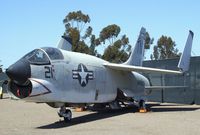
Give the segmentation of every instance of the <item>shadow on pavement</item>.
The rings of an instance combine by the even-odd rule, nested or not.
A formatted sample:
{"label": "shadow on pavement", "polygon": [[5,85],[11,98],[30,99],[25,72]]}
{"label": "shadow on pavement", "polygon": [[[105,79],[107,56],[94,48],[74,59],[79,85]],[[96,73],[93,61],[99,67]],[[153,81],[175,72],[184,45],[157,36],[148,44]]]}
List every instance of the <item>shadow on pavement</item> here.
{"label": "shadow on pavement", "polygon": [[[73,118],[71,122],[70,123],[66,123],[63,121],[59,121],[49,124],[38,127],[36,128],[39,129],[53,129],[69,127],[80,124],[91,122],[104,119],[113,117],[118,116],[129,113],[134,113],[138,111],[136,107],[130,107],[128,108],[123,108],[119,110],[113,110],[107,109],[99,111],[89,114],[86,115]],[[180,105],[163,105],[157,104],[153,103],[155,104],[148,104],[147,107],[150,113],[159,112],[173,112],[190,111],[194,111],[200,109],[200,106],[192,106],[186,105],[188,106]]]}
{"label": "shadow on pavement", "polygon": [[55,129],[60,128],[69,127],[79,124],[91,122],[104,119],[117,116],[122,115],[128,113],[132,113],[136,112],[137,108],[122,108],[124,109],[116,110],[112,110],[108,109],[96,112],[82,116],[76,117],[72,119],[70,123],[65,123],[64,121],[60,121],[46,125],[38,127],[36,128],[41,129]]}

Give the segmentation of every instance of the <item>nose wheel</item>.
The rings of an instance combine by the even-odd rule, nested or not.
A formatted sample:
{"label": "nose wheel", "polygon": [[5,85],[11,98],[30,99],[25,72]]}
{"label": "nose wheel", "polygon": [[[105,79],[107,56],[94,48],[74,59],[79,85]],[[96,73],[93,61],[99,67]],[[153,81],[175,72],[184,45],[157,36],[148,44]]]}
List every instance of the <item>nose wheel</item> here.
{"label": "nose wheel", "polygon": [[71,121],[72,117],[72,113],[70,109],[66,109],[66,107],[62,106],[64,107],[61,107],[58,113],[59,117],[63,117],[65,122],[67,122],[67,123]]}

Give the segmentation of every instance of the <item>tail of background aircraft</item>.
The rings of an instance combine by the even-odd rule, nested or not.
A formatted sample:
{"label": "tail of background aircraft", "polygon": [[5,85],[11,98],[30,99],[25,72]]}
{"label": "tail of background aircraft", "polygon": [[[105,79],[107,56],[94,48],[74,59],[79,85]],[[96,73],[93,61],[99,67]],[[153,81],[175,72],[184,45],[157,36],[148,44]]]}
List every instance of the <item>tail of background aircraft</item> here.
{"label": "tail of background aircraft", "polygon": [[62,36],[58,44],[58,47],[57,48],[69,51],[73,50],[72,49],[72,41],[70,37],[66,36]]}
{"label": "tail of background aircraft", "polygon": [[134,48],[131,53],[130,57],[129,58],[124,64],[126,65],[141,66],[142,66],[142,64],[144,56],[144,49],[146,34],[146,29],[142,27],[140,31],[140,33],[138,39]]}
{"label": "tail of background aircraft", "polygon": [[190,62],[191,52],[192,45],[194,33],[190,30],[189,33],[186,43],[183,53],[181,56],[180,60],[179,61],[178,68],[183,72],[188,71]]}

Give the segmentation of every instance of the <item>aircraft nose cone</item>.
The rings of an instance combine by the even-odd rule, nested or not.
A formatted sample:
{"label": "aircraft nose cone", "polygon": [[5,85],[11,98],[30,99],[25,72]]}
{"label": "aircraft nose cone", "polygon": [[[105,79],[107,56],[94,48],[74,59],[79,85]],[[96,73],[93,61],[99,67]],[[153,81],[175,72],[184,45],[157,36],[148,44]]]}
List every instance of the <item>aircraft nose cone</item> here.
{"label": "aircraft nose cone", "polygon": [[31,72],[30,65],[28,61],[24,59],[21,59],[12,65],[7,69],[6,68],[6,73],[11,80],[15,80],[17,83],[22,84],[26,82],[27,80],[27,79],[31,77]]}

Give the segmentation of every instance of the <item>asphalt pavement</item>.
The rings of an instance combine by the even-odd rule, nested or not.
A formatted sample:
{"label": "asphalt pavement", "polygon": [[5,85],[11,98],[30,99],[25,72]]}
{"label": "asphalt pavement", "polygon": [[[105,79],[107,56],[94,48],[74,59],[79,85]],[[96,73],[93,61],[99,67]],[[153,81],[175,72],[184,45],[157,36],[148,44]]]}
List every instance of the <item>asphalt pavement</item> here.
{"label": "asphalt pavement", "polygon": [[76,112],[72,109],[73,117],[71,123],[67,123],[63,122],[63,119],[58,117],[57,113],[58,109],[52,108],[45,104],[28,103],[28,102],[12,100],[8,98],[3,98],[5,99],[0,100],[0,135],[67,135],[65,134],[73,135],[123,135],[166,135],[200,135],[200,106],[196,105],[187,105],[165,104],[149,104],[151,111],[147,113],[139,113],[133,108],[126,108],[119,110],[105,110],[97,112],[89,111],[80,112]]}

